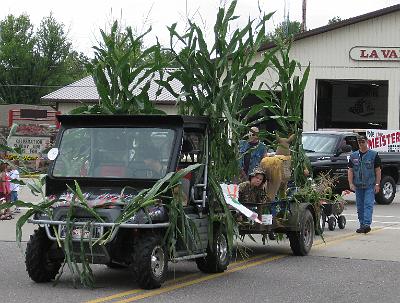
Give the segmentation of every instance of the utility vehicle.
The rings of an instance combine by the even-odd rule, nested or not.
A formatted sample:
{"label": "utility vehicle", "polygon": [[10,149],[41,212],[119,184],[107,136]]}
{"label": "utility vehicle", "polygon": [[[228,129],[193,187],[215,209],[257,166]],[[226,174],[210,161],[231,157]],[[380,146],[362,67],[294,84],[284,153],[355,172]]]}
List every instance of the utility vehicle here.
{"label": "utility vehicle", "polygon": [[[135,275],[140,288],[150,289],[160,287],[167,277],[168,261],[176,262],[182,260],[195,259],[200,270],[211,273],[222,272],[227,268],[230,258],[230,250],[226,227],[221,222],[210,223],[209,217],[212,200],[208,183],[208,119],[184,116],[72,115],[58,115],[61,126],[53,149],[49,151],[49,158],[53,159],[46,178],[46,196],[56,201],[52,206],[51,217],[38,211],[29,222],[40,225],[27,243],[26,258],[26,266],[29,276],[36,282],[46,282],[55,278],[65,257],[65,250],[57,246],[57,240],[65,241],[69,229],[72,240],[72,253],[78,264],[82,259],[81,248],[83,244],[85,258],[95,264],[105,264],[110,267],[129,267]],[[196,163],[203,163],[198,168],[185,176],[181,186],[182,196],[186,197],[184,212],[196,226],[196,236],[183,240],[177,237],[176,250],[172,254],[165,245],[165,235],[170,226],[169,205],[161,199],[155,204],[142,209],[120,224],[116,224],[128,201],[142,190],[150,188],[168,173],[177,171]],[[87,203],[105,222],[99,222],[88,209],[74,207],[69,226],[66,220],[70,207],[72,194],[68,187],[73,188],[76,180]],[[114,227],[110,240],[104,245],[97,241],[107,232]],[[215,213],[223,210],[217,206],[212,206]]]}

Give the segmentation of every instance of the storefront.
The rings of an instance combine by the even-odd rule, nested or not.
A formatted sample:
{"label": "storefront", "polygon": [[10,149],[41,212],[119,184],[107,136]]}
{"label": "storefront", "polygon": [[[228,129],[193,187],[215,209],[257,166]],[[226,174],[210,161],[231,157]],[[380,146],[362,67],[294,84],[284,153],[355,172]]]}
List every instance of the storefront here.
{"label": "storefront", "polygon": [[[304,93],[303,108],[304,130],[339,129],[399,129],[400,75],[400,4],[309,31],[298,35],[292,45],[291,56],[301,63],[304,68],[310,63],[310,73],[308,83]],[[265,76],[258,81],[271,82],[271,71],[266,71]]]}

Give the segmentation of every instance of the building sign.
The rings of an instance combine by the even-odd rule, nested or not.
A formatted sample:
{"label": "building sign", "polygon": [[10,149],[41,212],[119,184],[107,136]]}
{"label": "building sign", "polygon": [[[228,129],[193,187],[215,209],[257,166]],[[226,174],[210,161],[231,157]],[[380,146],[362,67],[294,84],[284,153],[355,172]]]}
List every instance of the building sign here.
{"label": "building sign", "polygon": [[351,59],[358,61],[396,61],[400,62],[400,47],[369,47],[358,46],[351,48],[349,54]]}
{"label": "building sign", "polygon": [[385,152],[400,152],[400,130],[367,130],[366,135],[368,139],[368,147],[376,151]]}
{"label": "building sign", "polygon": [[48,147],[50,142],[50,137],[42,137],[16,136],[12,136],[7,140],[7,144],[9,147],[16,148],[18,147],[22,149],[22,154],[24,159],[28,160],[30,159],[34,159],[38,157],[41,151]]}

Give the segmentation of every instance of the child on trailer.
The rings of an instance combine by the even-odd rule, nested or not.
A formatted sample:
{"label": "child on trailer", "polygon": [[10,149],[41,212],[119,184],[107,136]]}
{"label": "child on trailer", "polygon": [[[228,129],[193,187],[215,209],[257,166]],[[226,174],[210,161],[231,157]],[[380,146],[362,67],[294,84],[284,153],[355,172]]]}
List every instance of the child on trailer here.
{"label": "child on trailer", "polygon": [[267,204],[267,197],[266,193],[264,189],[264,185],[266,181],[266,176],[263,170],[257,167],[249,174],[249,180],[239,184],[239,197],[238,199],[240,203],[246,206],[257,206],[257,212],[260,219],[262,214],[262,208],[261,206]]}

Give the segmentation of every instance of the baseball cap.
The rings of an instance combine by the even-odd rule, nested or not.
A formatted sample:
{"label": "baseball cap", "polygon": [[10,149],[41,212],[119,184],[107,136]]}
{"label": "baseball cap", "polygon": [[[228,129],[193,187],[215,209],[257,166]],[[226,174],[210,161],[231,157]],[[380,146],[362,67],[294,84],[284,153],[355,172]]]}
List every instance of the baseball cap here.
{"label": "baseball cap", "polygon": [[251,127],[248,133],[248,136],[254,135],[258,135],[259,131],[259,128],[257,127]]}

